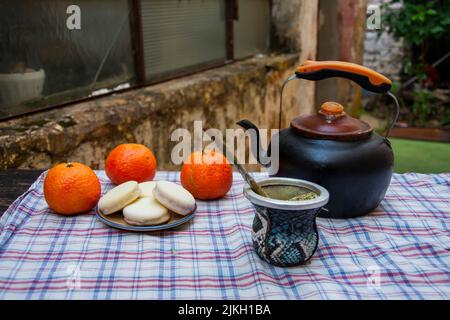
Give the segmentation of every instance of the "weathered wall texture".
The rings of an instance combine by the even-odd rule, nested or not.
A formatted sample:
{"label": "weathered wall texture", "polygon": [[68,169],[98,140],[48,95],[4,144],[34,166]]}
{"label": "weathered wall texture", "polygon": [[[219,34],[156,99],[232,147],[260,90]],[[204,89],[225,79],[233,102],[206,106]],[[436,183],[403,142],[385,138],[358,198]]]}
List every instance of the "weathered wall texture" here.
{"label": "weathered wall texture", "polygon": [[[402,68],[402,62],[404,55],[404,47],[401,41],[395,40],[392,36],[385,32],[379,33],[375,30],[366,30],[364,48],[365,49],[364,58],[364,64],[369,67],[374,69],[382,73],[394,81],[399,81]],[[385,1],[383,0],[367,0],[369,6],[378,6]]]}
{"label": "weathered wall texture", "polygon": [[[307,59],[316,59],[318,0],[272,0],[271,42],[274,55],[259,59],[255,58],[171,81],[85,102],[0,123],[0,168],[47,168],[60,161],[80,161],[94,168],[103,168],[105,159],[109,151],[119,143],[128,142],[142,143],[150,147],[158,158],[158,169],[176,169],[169,158],[175,142],[170,141],[171,132],[179,127],[192,130],[194,120],[203,120],[206,127],[222,129],[236,127],[235,122],[241,119],[247,118],[263,128],[278,128],[279,93],[282,82],[295,71],[297,65]],[[290,120],[300,114],[312,112],[315,106],[314,99],[315,83],[303,81],[295,81],[286,86],[284,103],[283,126],[289,125]]]}
{"label": "weathered wall texture", "polygon": [[[307,60],[317,60],[317,55],[318,21],[318,16],[319,0],[310,0],[308,1],[302,1],[302,7],[300,15],[300,31],[299,29],[301,47],[300,54],[300,64]],[[302,97],[301,107],[304,112],[309,114],[315,112],[316,106],[315,96],[316,82],[308,81],[302,81],[299,92],[299,96]]]}
{"label": "weathered wall texture", "polygon": [[[94,168],[103,168],[107,154],[117,144],[127,142],[136,142],[145,144],[153,150],[158,161],[158,169],[176,169],[170,159],[171,150],[175,143],[170,141],[171,132],[178,128],[186,128],[192,130],[194,120],[203,120],[206,127],[222,129],[236,127],[235,122],[241,119],[247,118],[264,128],[277,128],[279,92],[282,81],[292,73],[298,61],[298,54],[289,54],[249,60],[214,69],[191,76],[111,96],[104,97],[54,110],[0,123],[0,168],[47,168],[55,163],[63,161],[77,161],[85,163]],[[298,94],[299,87],[298,81],[288,86],[285,92],[284,119],[291,119],[301,113]]]}
{"label": "weathered wall texture", "polygon": [[[306,1],[292,0],[272,0],[272,49],[278,51],[299,52],[299,58],[298,63],[299,65],[307,60],[316,60],[317,56],[318,16],[319,0],[310,0]],[[314,112],[315,106],[315,82],[301,81],[298,94],[301,98],[299,102],[301,110],[305,113],[309,113]],[[289,123],[283,123],[284,127]]]}
{"label": "weathered wall texture", "polygon": [[[319,10],[319,27],[318,60],[338,60],[351,62],[359,64],[363,64],[364,48],[364,42],[366,14],[366,0],[321,0]],[[360,106],[361,94],[361,90],[359,86],[346,79],[328,79],[318,83],[316,92],[316,96],[318,103],[322,103],[328,100],[337,101],[347,106],[347,111],[355,116],[358,115],[358,110]]]}
{"label": "weathered wall texture", "polygon": [[[301,51],[301,39],[299,35],[301,27],[301,22],[300,17],[302,9],[302,1],[296,0],[272,0],[272,14],[271,37],[271,48],[276,51],[282,51],[297,52]],[[303,1],[304,2],[310,2],[308,1]]]}

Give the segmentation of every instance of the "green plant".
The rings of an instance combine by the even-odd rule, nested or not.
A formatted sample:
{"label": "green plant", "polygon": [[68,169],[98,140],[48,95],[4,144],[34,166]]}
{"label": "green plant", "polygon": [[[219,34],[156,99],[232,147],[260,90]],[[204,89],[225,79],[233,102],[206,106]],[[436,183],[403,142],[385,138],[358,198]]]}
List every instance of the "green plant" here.
{"label": "green plant", "polygon": [[401,88],[401,84],[399,82],[395,81],[392,83],[391,92],[397,95],[399,92]]}
{"label": "green plant", "polygon": [[418,121],[420,125],[421,124],[425,123],[427,118],[429,117],[432,112],[432,106],[431,102],[432,98],[432,95],[428,90],[424,89],[420,89],[413,92],[413,105],[412,109],[417,118],[417,123]]}
{"label": "green plant", "polygon": [[420,50],[416,60],[405,61],[404,68],[406,74],[418,76],[419,80],[423,80],[425,76],[425,67],[428,62],[426,58],[428,54],[432,43],[436,41],[450,41],[450,1],[446,0],[431,0],[427,1],[419,0],[391,0],[382,5],[382,14],[384,30],[390,33],[397,39],[403,39],[406,44],[415,47]]}
{"label": "green plant", "polygon": [[443,126],[448,125],[450,125],[450,115],[447,115],[441,122],[441,123]]}

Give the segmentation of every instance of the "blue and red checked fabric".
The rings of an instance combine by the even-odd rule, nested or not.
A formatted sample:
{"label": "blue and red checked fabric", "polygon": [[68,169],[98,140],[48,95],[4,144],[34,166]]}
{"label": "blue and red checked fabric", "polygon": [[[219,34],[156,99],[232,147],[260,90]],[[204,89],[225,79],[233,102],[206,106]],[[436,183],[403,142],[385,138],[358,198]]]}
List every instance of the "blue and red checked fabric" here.
{"label": "blue and red checked fabric", "polygon": [[[255,210],[242,194],[244,182],[236,174],[232,190],[220,201],[198,202],[198,210],[193,221],[175,230],[143,234],[122,231],[110,228],[97,220],[93,212],[73,217],[60,217],[48,209],[43,196],[44,173],[27,192],[16,200],[0,219],[0,299],[450,299],[450,174],[430,175],[413,174],[395,175],[385,199],[377,210],[366,217],[347,220],[318,219],[320,241],[318,249],[310,264],[301,267],[285,268],[274,267],[262,261],[253,250],[251,239],[251,227]],[[178,174],[174,172],[159,172],[156,179],[178,181]],[[104,173],[99,171],[103,194],[112,187]]]}

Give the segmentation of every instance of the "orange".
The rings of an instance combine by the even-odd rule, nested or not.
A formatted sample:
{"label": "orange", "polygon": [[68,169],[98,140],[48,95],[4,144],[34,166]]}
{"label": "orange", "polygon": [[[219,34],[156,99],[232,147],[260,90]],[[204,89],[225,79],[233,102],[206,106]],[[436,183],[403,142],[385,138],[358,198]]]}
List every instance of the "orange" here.
{"label": "orange", "polygon": [[129,143],[127,144],[121,144],[114,148],[109,154],[106,160],[105,169],[107,175],[112,182],[117,185],[129,181],[143,182],[152,180],[155,176],[157,163],[155,158],[151,150],[145,146],[140,144]]}
{"label": "orange", "polygon": [[232,166],[222,154],[213,150],[208,152],[194,152],[186,159],[182,167],[181,174],[181,182],[184,188],[191,192],[194,197],[201,200],[207,200],[221,198],[230,190],[233,178],[232,173]]}
{"label": "orange", "polygon": [[45,199],[49,207],[57,213],[64,215],[71,215],[88,211],[92,209],[97,203],[101,194],[101,186],[98,178],[92,169],[82,163],[73,162],[71,163],[62,163],[55,166],[48,171],[44,183],[44,193]]}

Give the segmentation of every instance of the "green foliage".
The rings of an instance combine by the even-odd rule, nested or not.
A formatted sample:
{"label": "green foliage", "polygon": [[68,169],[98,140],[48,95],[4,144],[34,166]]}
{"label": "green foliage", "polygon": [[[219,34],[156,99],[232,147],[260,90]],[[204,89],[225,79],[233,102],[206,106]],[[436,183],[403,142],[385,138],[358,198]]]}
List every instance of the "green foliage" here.
{"label": "green foliage", "polygon": [[437,118],[441,124],[446,124],[449,120],[444,106],[438,103],[431,92],[427,90],[432,82],[428,82],[430,66],[433,61],[428,61],[432,55],[430,50],[435,50],[437,43],[446,43],[450,42],[450,0],[388,0],[381,6],[382,12],[382,22],[383,28],[380,32],[386,31],[398,40],[403,40],[404,44],[411,49],[410,55],[405,56],[403,63],[403,70],[404,74],[411,77],[416,76],[418,81],[419,87],[414,89],[411,96],[403,95],[401,88],[397,92],[403,105],[407,105],[410,109],[412,113],[409,122],[417,126],[426,126],[429,120],[441,116],[441,118]]}
{"label": "green foliage", "polygon": [[403,59],[403,70],[406,75],[411,76],[417,76],[418,80],[421,82],[425,80],[426,80],[427,76],[425,70],[425,63],[422,58],[418,61],[413,61],[408,57],[407,57]]}
{"label": "green foliage", "polygon": [[448,115],[443,119],[441,123],[443,126],[450,125],[450,114]]}
{"label": "green foliage", "polygon": [[[449,31],[450,25],[450,1],[446,0],[432,0],[428,1],[418,0],[391,0],[382,6],[383,12],[383,24],[388,26],[388,30],[396,39],[403,39],[410,44],[421,46],[428,41],[436,41],[450,39]],[[403,4],[397,9],[393,9],[394,5]]]}
{"label": "green foliage", "polygon": [[391,92],[397,95],[398,94],[401,87],[401,84],[399,82],[395,81],[392,83]]}
{"label": "green foliage", "polygon": [[428,90],[424,89],[420,89],[413,92],[413,105],[412,110],[416,116],[418,124],[424,124],[432,112],[432,94]]}
{"label": "green foliage", "polygon": [[417,59],[413,61],[410,59],[404,61],[404,70],[407,75],[414,75],[418,76],[419,80],[424,80],[426,76],[425,70],[426,58],[432,42],[441,41],[450,41],[450,0],[431,0],[427,1],[421,0],[391,0],[382,5],[383,30],[391,34],[397,39],[403,39],[406,45],[413,46],[420,49],[420,53]]}

